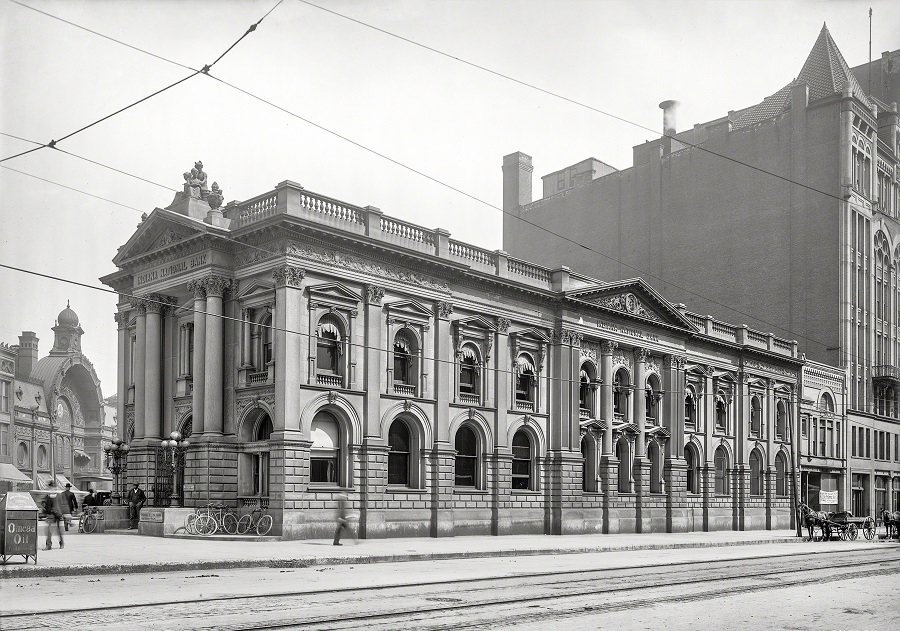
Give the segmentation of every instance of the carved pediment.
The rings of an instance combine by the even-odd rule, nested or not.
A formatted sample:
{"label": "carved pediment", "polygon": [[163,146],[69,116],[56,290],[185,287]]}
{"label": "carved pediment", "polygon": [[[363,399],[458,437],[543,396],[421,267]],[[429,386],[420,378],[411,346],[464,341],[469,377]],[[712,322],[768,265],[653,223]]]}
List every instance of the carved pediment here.
{"label": "carved pediment", "polygon": [[511,337],[515,336],[516,340],[520,341],[529,341],[547,343],[550,341],[549,335],[537,328],[529,328],[521,330],[509,332]]}
{"label": "carved pediment", "polygon": [[362,296],[341,283],[336,282],[310,286],[308,290],[311,302],[323,302],[329,304],[339,304],[351,308],[355,308],[362,300]]}
{"label": "carved pediment", "polygon": [[463,318],[461,318],[455,321],[456,325],[461,328],[474,329],[482,329],[490,331],[496,331],[497,328],[496,323],[481,315],[477,315]]}
{"label": "carved pediment", "polygon": [[566,298],[588,303],[626,316],[677,327],[691,331],[696,331],[696,327],[687,320],[675,307],[641,279],[633,279],[574,291],[566,293]]}
{"label": "carved pediment", "polygon": [[385,311],[387,312],[389,319],[414,322],[422,324],[427,324],[433,316],[433,312],[422,304],[414,300],[402,300],[385,305]]}
{"label": "carved pediment", "polygon": [[164,249],[187,240],[207,231],[207,226],[189,218],[160,209],[156,209],[138,225],[137,230],[125,244],[119,250],[112,262],[118,266],[124,261],[145,254]]}
{"label": "carved pediment", "polygon": [[269,296],[274,289],[274,284],[265,282],[258,280],[254,280],[250,281],[241,281],[239,285],[239,291],[236,296],[238,299],[245,300],[261,295]]}

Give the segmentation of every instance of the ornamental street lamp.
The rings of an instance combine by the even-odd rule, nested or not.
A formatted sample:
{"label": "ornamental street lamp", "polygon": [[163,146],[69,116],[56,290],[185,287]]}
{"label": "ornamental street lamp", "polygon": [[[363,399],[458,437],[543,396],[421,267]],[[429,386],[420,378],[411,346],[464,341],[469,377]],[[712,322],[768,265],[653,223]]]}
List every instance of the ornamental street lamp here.
{"label": "ornamental street lamp", "polygon": [[180,500],[177,481],[179,474],[183,475],[185,453],[191,442],[186,438],[182,438],[181,432],[173,431],[168,439],[161,439],[160,446],[163,453],[160,462],[160,467],[167,480],[167,484],[171,490],[169,501],[169,506],[179,506]]}
{"label": "ornamental street lamp", "polygon": [[112,444],[104,449],[106,458],[106,467],[114,476],[114,486],[111,501],[115,506],[121,503],[119,476],[127,471],[127,457],[130,446],[123,440],[117,438],[112,441]]}

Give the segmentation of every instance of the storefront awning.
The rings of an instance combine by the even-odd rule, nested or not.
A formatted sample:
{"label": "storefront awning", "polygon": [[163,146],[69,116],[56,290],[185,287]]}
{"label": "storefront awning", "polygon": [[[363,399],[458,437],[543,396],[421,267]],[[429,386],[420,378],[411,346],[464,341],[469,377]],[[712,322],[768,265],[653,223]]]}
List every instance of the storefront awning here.
{"label": "storefront awning", "polygon": [[15,482],[31,482],[31,478],[21,473],[14,465],[7,463],[0,463],[0,480],[3,480]]}
{"label": "storefront awning", "polygon": [[77,487],[73,484],[62,474],[57,473],[56,476],[57,484],[58,488],[64,489],[67,484],[71,484],[74,491],[78,491]]}

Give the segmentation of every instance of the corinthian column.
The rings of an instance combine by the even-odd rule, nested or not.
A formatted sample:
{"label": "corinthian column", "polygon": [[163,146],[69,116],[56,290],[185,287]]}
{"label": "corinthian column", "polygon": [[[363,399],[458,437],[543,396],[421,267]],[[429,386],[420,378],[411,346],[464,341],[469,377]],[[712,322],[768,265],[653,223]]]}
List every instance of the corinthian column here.
{"label": "corinthian column", "polygon": [[197,434],[203,433],[204,424],[205,361],[206,317],[206,295],[203,282],[199,280],[192,280],[187,285],[188,290],[194,294],[193,312],[194,332],[194,348],[191,371],[192,375],[192,426]]}
{"label": "corinthian column", "polygon": [[144,388],[145,397],[144,412],[144,421],[145,437],[150,438],[161,438],[161,419],[162,385],[163,381],[161,356],[162,352],[162,318],[168,309],[174,302],[171,298],[156,293],[147,297],[144,302],[144,306],[146,313],[146,334]]}
{"label": "corinthian column", "polygon": [[634,352],[634,371],[633,398],[632,402],[633,406],[633,412],[632,417],[638,428],[639,433],[635,453],[635,457],[644,457],[646,453],[646,418],[645,387],[646,363],[649,357],[648,349],[638,348]]}
{"label": "corinthian column", "polygon": [[203,280],[206,293],[206,320],[205,361],[204,422],[203,433],[219,435],[223,433],[223,368],[224,348],[223,297],[225,292],[231,285],[232,280],[217,276],[212,276]]}
{"label": "corinthian column", "polygon": [[135,299],[136,321],[136,336],[133,362],[135,374],[134,379],[135,391],[134,410],[135,420],[134,439],[141,439],[145,438],[145,407],[146,367],[145,363],[146,353],[146,304],[142,299]]}
{"label": "corinthian column", "polygon": [[613,456],[612,433],[612,427],[614,419],[613,408],[613,394],[612,355],[619,345],[613,341],[603,341],[601,345],[601,403],[600,418],[606,421],[608,427],[602,437],[602,456]]}

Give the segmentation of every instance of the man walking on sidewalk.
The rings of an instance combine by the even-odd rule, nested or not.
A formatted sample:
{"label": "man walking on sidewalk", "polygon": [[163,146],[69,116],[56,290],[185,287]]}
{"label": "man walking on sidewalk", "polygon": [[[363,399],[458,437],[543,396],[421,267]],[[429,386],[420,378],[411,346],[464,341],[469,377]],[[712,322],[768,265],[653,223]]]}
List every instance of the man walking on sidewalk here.
{"label": "man walking on sidewalk", "polygon": [[65,501],[66,507],[64,515],[65,519],[65,530],[69,531],[69,523],[71,519],[71,515],[77,511],[78,505],[77,498],[71,489],[72,485],[68,482],[65,486],[65,490],[62,495]]}
{"label": "man walking on sidewalk", "polygon": [[343,493],[338,493],[337,498],[338,504],[336,510],[336,518],[337,524],[334,537],[333,545],[338,546],[343,545],[339,542],[343,530],[348,529],[353,537],[355,542],[357,537],[353,534],[350,524],[349,499],[347,495]]}
{"label": "man walking on sidewalk", "polygon": [[68,505],[61,493],[59,493],[54,481],[49,482],[49,491],[42,502],[42,511],[44,512],[47,525],[47,536],[45,546],[45,550],[52,550],[52,533],[54,524],[57,530],[59,541],[59,547],[64,549],[63,525],[64,517],[63,516],[68,509]]}

